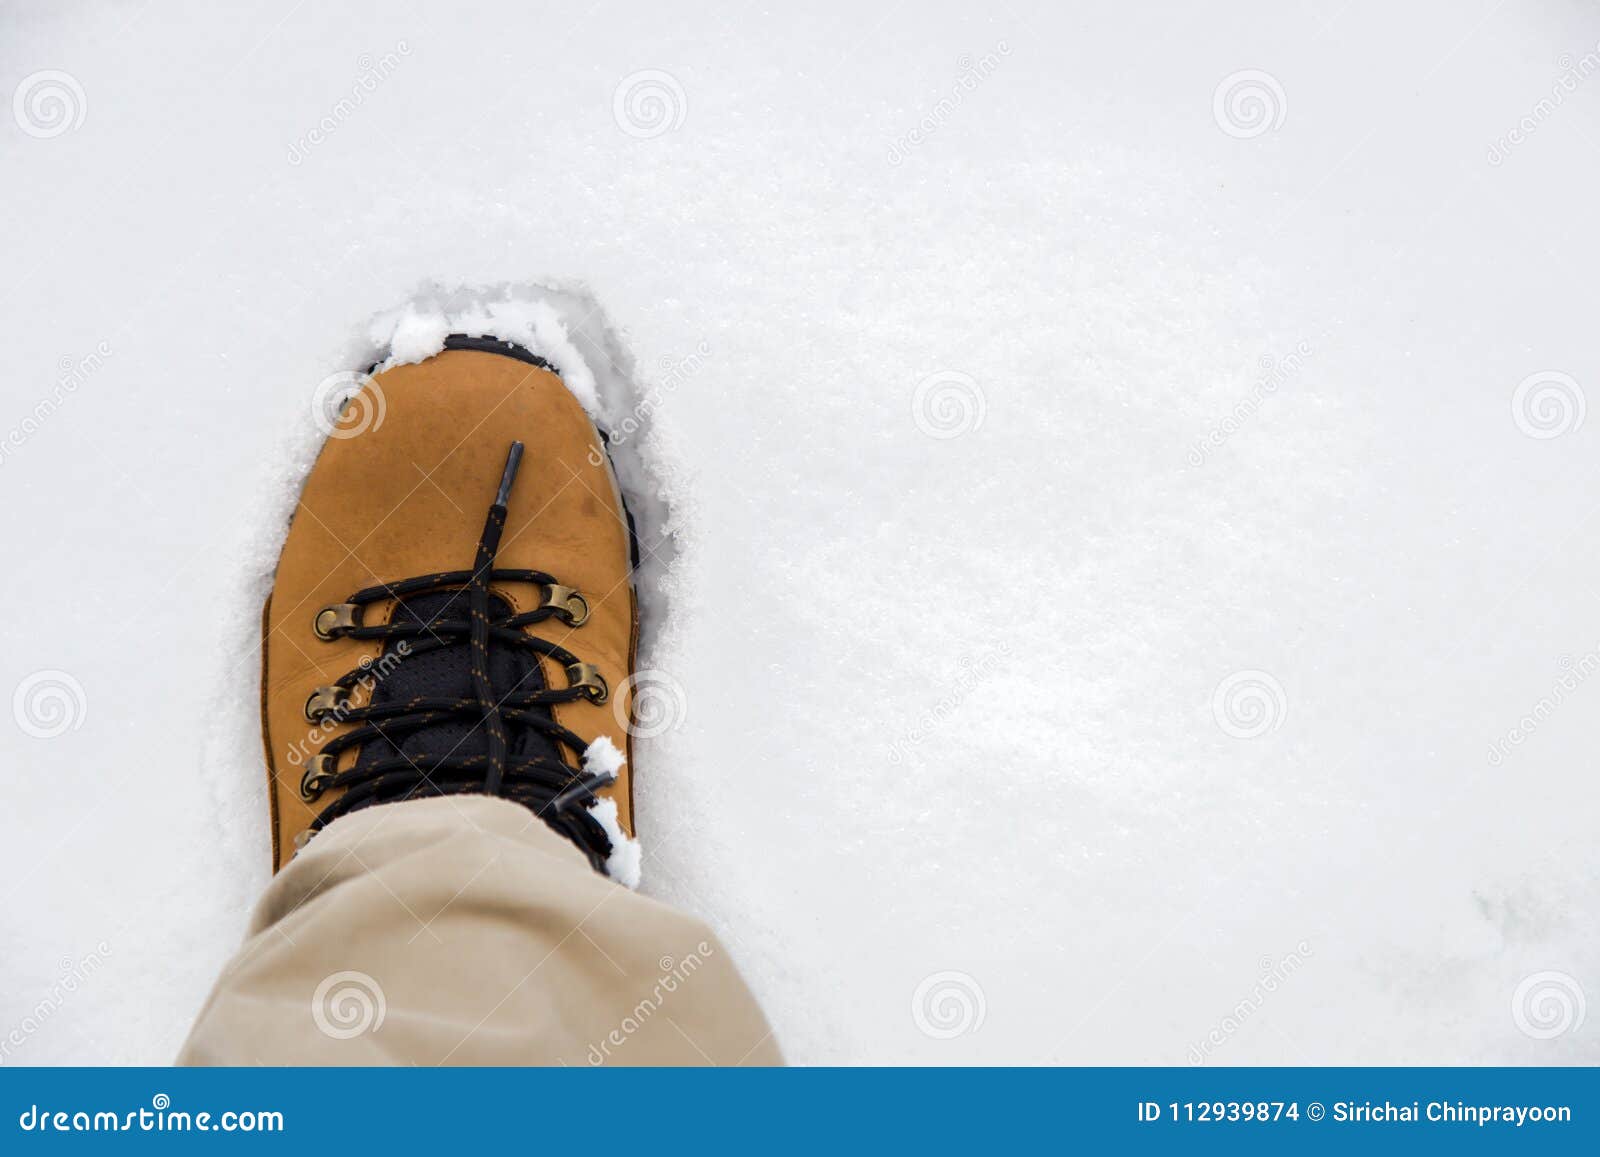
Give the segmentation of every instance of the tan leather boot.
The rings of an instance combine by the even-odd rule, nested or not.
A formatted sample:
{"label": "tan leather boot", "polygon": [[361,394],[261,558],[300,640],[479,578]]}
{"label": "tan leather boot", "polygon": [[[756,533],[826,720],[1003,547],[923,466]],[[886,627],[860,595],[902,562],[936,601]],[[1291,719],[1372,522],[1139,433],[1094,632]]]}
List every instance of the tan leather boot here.
{"label": "tan leather boot", "polygon": [[616,877],[621,833],[633,834],[627,700],[637,634],[631,527],[600,433],[554,372],[532,354],[506,343],[453,337],[437,356],[377,374],[347,403],[304,486],[264,612],[262,692],[276,871],[317,831],[346,813],[376,804],[459,793],[495,794],[526,806]]}

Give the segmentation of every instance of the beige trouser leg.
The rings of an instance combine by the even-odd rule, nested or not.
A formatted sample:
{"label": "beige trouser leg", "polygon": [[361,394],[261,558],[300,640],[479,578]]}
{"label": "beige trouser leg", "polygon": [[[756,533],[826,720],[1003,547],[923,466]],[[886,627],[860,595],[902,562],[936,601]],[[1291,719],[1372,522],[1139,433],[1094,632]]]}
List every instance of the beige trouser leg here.
{"label": "beige trouser leg", "polygon": [[336,821],[275,878],[257,907],[248,938],[215,987],[178,1059],[183,1064],[756,1064],[782,1063],[766,1021],[726,950],[700,921],[599,877],[576,848],[519,806],[488,797],[460,796],[373,807]]}

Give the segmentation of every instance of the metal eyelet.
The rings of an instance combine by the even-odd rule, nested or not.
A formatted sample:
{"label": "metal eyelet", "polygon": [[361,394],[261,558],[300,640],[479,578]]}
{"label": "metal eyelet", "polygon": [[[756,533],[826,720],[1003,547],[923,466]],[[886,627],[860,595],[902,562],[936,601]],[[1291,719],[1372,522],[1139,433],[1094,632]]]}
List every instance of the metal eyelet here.
{"label": "metal eyelet", "polygon": [[316,613],[313,625],[314,633],[320,640],[331,641],[339,637],[339,633],[361,627],[362,605],[352,603],[342,603],[326,606]]}
{"label": "metal eyelet", "polygon": [[307,720],[314,723],[320,722],[324,715],[335,712],[348,702],[350,693],[347,688],[336,685],[316,687],[304,705],[304,715]]}
{"label": "metal eyelet", "polygon": [[553,607],[557,609],[568,624],[573,627],[579,627],[589,619],[590,607],[583,595],[574,588],[558,584],[547,584],[542,588],[543,600],[542,607]]}
{"label": "metal eyelet", "polygon": [[609,696],[609,688],[595,663],[579,662],[568,666],[566,672],[571,688],[583,690],[594,703],[605,703]]}
{"label": "metal eyelet", "polygon": [[326,786],[326,781],[335,774],[334,756],[326,754],[319,754],[312,757],[308,762],[300,783],[299,794],[303,800],[310,802],[320,797]]}

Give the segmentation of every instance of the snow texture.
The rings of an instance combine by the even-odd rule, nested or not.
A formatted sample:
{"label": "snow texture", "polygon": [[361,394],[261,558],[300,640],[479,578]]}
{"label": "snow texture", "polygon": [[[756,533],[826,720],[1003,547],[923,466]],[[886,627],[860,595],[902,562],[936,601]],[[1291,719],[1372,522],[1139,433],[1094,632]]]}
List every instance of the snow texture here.
{"label": "snow texture", "polygon": [[583,753],[583,772],[592,775],[615,775],[622,767],[625,761],[621,752],[607,736],[601,736],[590,743]]}
{"label": "snow texture", "polygon": [[1600,258],[1600,18],[1586,6],[1508,3],[1158,5],[650,6],[619,0],[559,12],[493,0],[468,5],[92,4],[11,4],[0,37],[0,158],[8,212],[0,215],[0,521],[5,784],[0,820],[0,1062],[163,1063],[172,1057],[269,876],[256,680],[259,613],[289,512],[321,437],[314,401],[329,376],[437,346],[440,312],[500,308],[504,325],[577,348],[641,512],[650,618],[633,755],[645,893],[703,916],[741,965],[793,1061],[935,1063],[1600,1063],[1600,784],[1593,772],[1600,690],[1600,424],[1584,418],[1600,380],[1592,270]]}
{"label": "snow texture", "polygon": [[[591,810],[611,841],[612,849],[606,865],[607,873],[612,879],[629,888],[636,889],[640,886],[642,870],[642,850],[639,841],[629,837],[622,830],[615,801],[609,798],[596,801]],[[592,775],[616,775],[625,763],[623,755],[609,737],[601,736],[590,743],[583,753],[583,771]]]}
{"label": "snow texture", "polygon": [[601,799],[591,809],[596,819],[605,830],[612,844],[612,851],[606,862],[607,875],[616,882],[631,889],[639,889],[642,872],[642,852],[640,842],[630,838],[622,831],[618,817],[617,805],[613,799]]}

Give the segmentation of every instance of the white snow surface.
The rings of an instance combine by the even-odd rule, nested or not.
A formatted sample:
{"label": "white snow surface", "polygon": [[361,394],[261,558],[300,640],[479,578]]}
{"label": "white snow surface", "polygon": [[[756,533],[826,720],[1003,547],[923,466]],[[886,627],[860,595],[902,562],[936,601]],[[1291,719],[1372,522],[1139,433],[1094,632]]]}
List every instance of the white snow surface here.
{"label": "white snow surface", "polygon": [[814,4],[770,9],[600,0],[595,6],[50,3],[8,5],[0,38],[0,156],[6,212],[0,215],[0,512],[5,794],[0,816],[0,1063],[162,1063],[171,1059],[269,875],[255,680],[260,606],[298,485],[318,446],[317,387],[393,342],[405,358],[430,348],[457,286],[496,286],[509,322],[554,341],[550,306],[595,378],[589,399],[637,443],[623,485],[644,495],[651,618],[634,760],[646,893],[704,916],[738,960],[795,1062],[1600,1063],[1600,779],[1599,422],[1583,419],[1600,383],[1595,341],[1600,12],[1529,0],[1327,5]]}
{"label": "white snow surface", "polygon": [[490,288],[462,287],[451,292],[435,287],[400,307],[378,316],[369,327],[369,335],[384,354],[378,369],[419,362],[443,350],[447,336],[454,333],[512,341],[545,358],[559,369],[563,381],[594,419],[601,420],[630,404],[628,398],[617,398],[612,406],[602,407],[595,375],[567,327],[582,325],[598,312],[598,306],[566,297],[565,304],[574,312],[564,318],[560,292],[543,286],[507,286]]}

